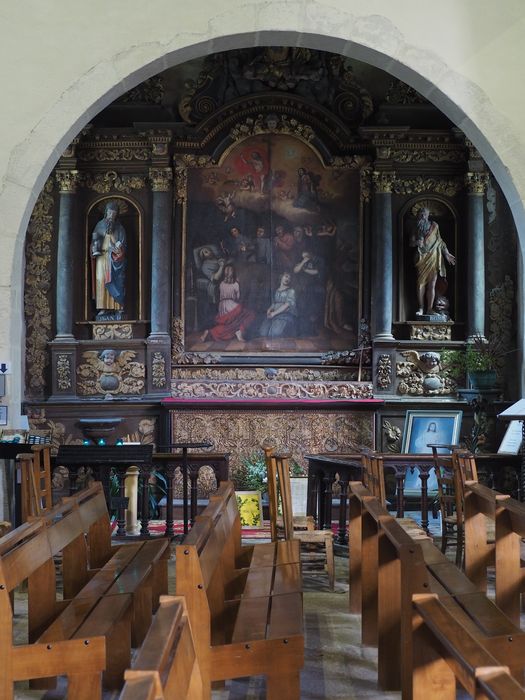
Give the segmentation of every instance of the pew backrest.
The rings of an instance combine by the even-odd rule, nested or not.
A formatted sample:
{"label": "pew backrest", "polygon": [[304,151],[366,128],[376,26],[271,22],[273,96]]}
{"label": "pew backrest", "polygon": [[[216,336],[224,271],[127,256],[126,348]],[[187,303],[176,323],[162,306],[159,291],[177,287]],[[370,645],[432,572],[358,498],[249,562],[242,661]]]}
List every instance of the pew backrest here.
{"label": "pew backrest", "polygon": [[143,700],[150,699],[159,700],[177,697],[183,700],[202,700],[203,696],[202,678],[193,640],[190,624],[183,597],[161,596],[160,604],[149,631],[137,655],[132,668],[125,672],[125,684],[119,700]]}

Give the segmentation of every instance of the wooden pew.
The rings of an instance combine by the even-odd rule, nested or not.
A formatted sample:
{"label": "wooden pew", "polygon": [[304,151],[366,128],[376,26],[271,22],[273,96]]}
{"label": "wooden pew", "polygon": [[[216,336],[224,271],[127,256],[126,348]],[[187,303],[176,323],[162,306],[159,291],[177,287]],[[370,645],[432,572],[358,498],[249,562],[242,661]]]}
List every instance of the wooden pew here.
{"label": "wooden pew", "polygon": [[[54,687],[56,675],[68,675],[70,698],[100,698],[101,672],[108,687],[120,687],[125,668],[130,665],[130,643],[139,644],[145,634],[159,593],[166,592],[168,544],[166,540],[139,542],[113,549],[111,545],[109,520],[101,485],[97,484],[69,498],[41,517],[14,531],[0,540],[0,576],[6,580],[0,583],[0,595],[11,592],[27,578],[28,584],[28,636],[29,640],[22,663],[15,663],[18,657],[22,658],[21,648],[12,644],[12,612],[2,618],[3,647],[0,651],[0,676],[5,671],[6,694],[0,697],[10,697],[14,680],[37,679],[32,685],[43,687]],[[57,598],[56,568],[54,559],[61,551],[63,556],[64,601]],[[69,654],[69,648],[76,650],[79,638],[85,647],[93,646],[96,666],[92,665],[90,656]],[[56,662],[38,661],[40,651],[56,650]],[[102,653],[103,663],[99,665],[97,653]],[[98,640],[96,644],[91,644],[91,638]]]}
{"label": "wooden pew", "polygon": [[456,686],[458,682],[474,698],[498,698],[502,700],[525,699],[525,691],[510,674],[508,667],[486,650],[455,617],[436,595],[413,595],[413,700],[452,700],[456,698]]}
{"label": "wooden pew", "polygon": [[[520,546],[525,534],[525,505],[507,495],[499,493],[473,481],[467,481],[465,485],[465,561],[466,573],[480,588],[485,589],[487,584],[487,568],[494,563],[495,569],[495,583],[496,603],[516,625],[520,625],[521,595],[525,591],[523,562],[521,558]],[[487,519],[495,523],[495,533],[494,544],[487,544]]]}
{"label": "wooden pew", "polygon": [[247,676],[266,675],[268,698],[298,700],[300,696],[300,671],[304,662],[304,645],[299,544],[296,540],[242,547],[240,540],[240,525],[233,485],[226,481],[211,498],[209,505],[197,520],[184,542],[176,549],[176,593],[185,597],[206,692],[210,692],[211,682]]}
{"label": "wooden pew", "polygon": [[52,507],[51,460],[50,446],[39,445],[31,447],[31,452],[19,454],[19,459],[21,482],[21,499],[22,522],[26,522],[29,517],[41,515],[45,511]]}
{"label": "wooden pew", "polygon": [[13,681],[48,677],[52,675],[68,675],[69,697],[81,700],[99,700],[101,696],[101,675],[106,666],[106,638],[102,635],[80,637],[56,642],[52,644],[38,643],[19,645],[13,645],[13,611],[11,605],[10,593],[19,585],[41,567],[46,567],[53,558],[45,523],[38,521],[25,524],[3,537],[0,541],[0,698],[13,698]]}
{"label": "wooden pew", "polygon": [[[515,678],[521,677],[525,663],[525,634],[451,562],[436,548],[429,538],[413,540],[360,482],[350,482],[350,542],[351,600],[353,613],[361,609],[363,617],[363,644],[378,645],[378,683],[383,690],[396,690],[401,687],[404,699],[412,698],[411,673],[412,644],[411,627],[411,598],[414,593],[437,593],[457,621],[490,653],[509,666]],[[356,573],[358,578],[356,589],[352,594]]]}
{"label": "wooden pew", "polygon": [[166,700],[176,697],[182,700],[202,700],[211,696],[204,693],[199,663],[197,658],[184,598],[169,596],[161,596],[160,605],[151,626],[131,669],[125,672],[125,684],[120,696],[120,700]]}

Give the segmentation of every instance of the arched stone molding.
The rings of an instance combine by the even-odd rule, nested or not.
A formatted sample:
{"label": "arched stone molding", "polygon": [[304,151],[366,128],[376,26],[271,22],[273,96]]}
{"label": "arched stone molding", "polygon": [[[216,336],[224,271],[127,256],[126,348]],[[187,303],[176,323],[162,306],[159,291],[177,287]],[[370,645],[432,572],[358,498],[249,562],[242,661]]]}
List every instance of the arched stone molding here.
{"label": "arched stone molding", "polygon": [[[454,121],[478,149],[496,177],[511,207],[522,245],[525,241],[525,215],[521,199],[525,196],[525,132],[520,131],[521,99],[514,87],[520,83],[520,62],[512,59],[520,49],[522,23],[525,12],[517,6],[503,13],[488,0],[481,0],[470,15],[460,3],[416,3],[402,10],[389,0],[377,0],[372,16],[359,0],[299,0],[275,0],[265,3],[222,0],[219,13],[213,0],[203,0],[195,10],[164,0],[155,3],[156,12],[145,17],[138,0],[109,6],[101,0],[85,3],[73,0],[69,16],[41,12],[28,23],[22,6],[10,9],[10,18],[0,29],[5,48],[14,60],[5,63],[3,84],[9,84],[9,110],[3,117],[4,136],[0,144],[0,206],[3,228],[3,255],[0,267],[5,285],[4,304],[0,306],[0,325],[7,339],[0,348],[16,369],[22,365],[22,267],[24,234],[37,194],[67,145],[93,116],[126,91],[165,68],[206,53],[256,45],[296,45],[337,52],[378,66],[415,88]],[[15,414],[22,398],[21,375],[15,370],[9,386],[9,401]],[[495,75],[494,49],[503,58],[507,90]],[[490,52],[479,49],[485,45],[492,47]],[[24,43],[16,30],[24,33]],[[28,81],[36,88],[28,91]]]}

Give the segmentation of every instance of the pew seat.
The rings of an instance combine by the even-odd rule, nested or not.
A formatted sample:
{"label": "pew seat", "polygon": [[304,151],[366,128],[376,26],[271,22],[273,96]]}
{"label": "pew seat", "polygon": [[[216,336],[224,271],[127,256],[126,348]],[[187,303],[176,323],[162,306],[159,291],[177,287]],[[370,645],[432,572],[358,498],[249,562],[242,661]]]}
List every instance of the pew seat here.
{"label": "pew seat", "polygon": [[382,690],[402,690],[404,699],[409,700],[412,696],[412,654],[414,642],[412,638],[412,595],[435,593],[450,614],[486,651],[497,659],[499,664],[505,664],[516,679],[521,679],[525,665],[525,634],[460,570],[427,538],[412,539],[360,482],[351,482],[350,487],[350,590],[353,609],[362,611],[363,644],[378,645],[378,683]]}
{"label": "pew seat", "polygon": [[[101,698],[102,681],[107,688],[120,688],[124,671],[130,664],[131,645],[140,643],[147,630],[160,593],[167,592],[168,540],[155,540],[112,547],[111,530],[101,484],[97,484],[62,501],[59,505],[0,539],[0,698],[12,698],[14,681],[30,679],[33,687],[47,688],[55,686],[56,676],[66,675],[68,682],[68,697],[83,700]],[[25,579],[28,583],[28,645],[13,645],[13,614],[10,596]],[[56,557],[62,555],[63,599],[57,594]]]}
{"label": "pew seat", "polygon": [[273,700],[280,698],[298,700],[300,696],[300,671],[304,662],[304,642],[299,542],[295,540],[242,547],[240,539],[240,523],[233,485],[226,481],[211,498],[209,506],[197,520],[183,543],[176,549],[176,593],[185,597],[196,645],[205,691],[209,691],[212,682],[248,676],[265,675],[267,697]]}

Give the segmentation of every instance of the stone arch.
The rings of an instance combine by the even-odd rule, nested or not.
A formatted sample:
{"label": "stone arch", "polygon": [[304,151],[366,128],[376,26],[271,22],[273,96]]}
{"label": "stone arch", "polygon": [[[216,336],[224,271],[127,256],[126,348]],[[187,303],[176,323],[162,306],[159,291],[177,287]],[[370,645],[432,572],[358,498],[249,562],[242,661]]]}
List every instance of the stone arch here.
{"label": "stone arch", "polygon": [[[9,310],[5,310],[5,327],[9,326],[11,360],[15,368],[23,365],[22,290],[23,273],[22,265],[25,230],[37,195],[62,152],[80,130],[98,112],[129,89],[166,68],[207,53],[256,45],[295,45],[335,52],[367,62],[391,73],[417,90],[437,106],[463,130],[491,168],[503,191],[513,213],[522,247],[525,241],[525,212],[512,174],[516,173],[518,186],[521,151],[497,136],[509,132],[520,145],[519,134],[496,109],[480,87],[453,70],[435,49],[423,49],[409,41],[390,17],[379,15],[358,15],[314,0],[308,3],[273,0],[260,9],[254,3],[232,8],[226,1],[224,12],[210,16],[203,7],[198,31],[177,27],[178,34],[166,40],[163,26],[159,26],[157,41],[140,41],[124,49],[116,42],[108,42],[92,64],[75,80],[61,90],[57,99],[20,143],[11,152],[0,197],[1,211],[9,211],[6,230],[12,242],[8,261],[11,288]],[[13,376],[9,399],[15,414],[22,399],[22,374]],[[89,36],[82,40],[79,34],[79,52],[88,46]],[[476,121],[467,115],[472,104],[476,113]],[[137,36],[141,36],[138,15],[136,21]],[[238,32],[231,34],[232,23]],[[520,307],[523,292],[519,290]]]}

